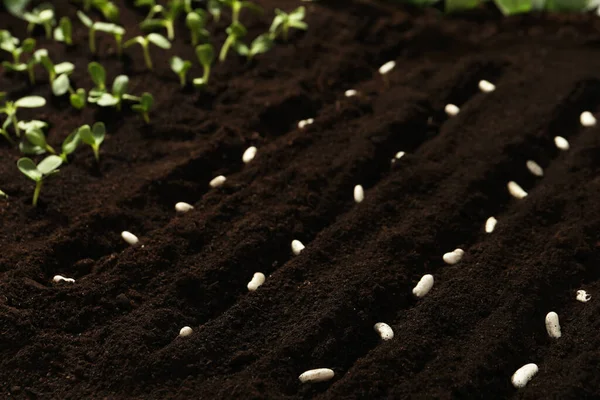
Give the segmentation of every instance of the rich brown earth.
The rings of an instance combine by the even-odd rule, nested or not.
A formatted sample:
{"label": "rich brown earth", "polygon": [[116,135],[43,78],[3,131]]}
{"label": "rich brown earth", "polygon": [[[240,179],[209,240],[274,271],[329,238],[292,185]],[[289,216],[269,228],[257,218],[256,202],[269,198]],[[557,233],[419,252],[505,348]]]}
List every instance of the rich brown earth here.
{"label": "rich brown earth", "polygon": [[[581,111],[600,112],[600,20],[591,16],[529,16],[504,19],[490,10],[446,19],[434,11],[397,10],[356,1],[305,3],[310,31],[298,32],[250,65],[234,55],[216,67],[207,93],[181,89],[166,60],[174,54],[195,60],[182,23],[171,52],[153,51],[156,72],[146,73],[139,48],[127,50],[122,62],[115,56],[112,39],[101,35],[99,61],[107,67],[109,80],[123,71],[131,76],[131,93],[152,92],[157,101],[148,127],[132,112],[115,113],[88,106],[82,113],[71,110],[66,99],[52,98],[46,76],[38,69],[38,84],[30,88],[25,78],[1,74],[0,85],[12,98],[36,93],[51,100],[42,110],[20,112],[21,119],[38,118],[50,121],[49,142],[57,147],[74,127],[102,119],[108,127],[98,168],[89,147],[79,148],[69,164],[45,184],[38,209],[29,206],[34,185],[15,168],[19,151],[0,142],[0,186],[11,198],[0,201],[0,397],[29,399],[158,398],[461,398],[600,399],[600,175],[600,130],[578,125]],[[87,32],[76,22],[76,46],[70,49],[37,36],[54,59],[75,62],[74,83],[89,90]],[[299,5],[299,1],[263,1],[265,16],[242,15],[253,37],[267,29],[275,6],[289,10]],[[541,370],[524,389],[514,390],[509,379],[517,367],[535,361]],[[300,385],[298,374],[322,366],[335,370],[332,382]],[[425,272],[435,275],[435,286],[427,297],[415,301],[410,291]],[[132,36],[144,14],[129,5],[121,7],[121,22]],[[543,321],[549,310],[560,314],[563,336],[557,340],[548,338]],[[395,331],[394,340],[382,342],[372,328],[379,320],[389,323]],[[457,247],[466,249],[464,260],[453,266],[445,265],[441,255]],[[521,201],[510,197],[505,186],[509,180],[518,181],[530,195]],[[23,39],[25,24],[1,13],[2,25]],[[265,284],[252,294],[245,287],[257,270],[268,275]],[[119,237],[122,229],[138,234],[144,247],[130,248]],[[377,67],[392,58],[398,63],[386,83],[377,73]],[[214,44],[221,45],[228,16],[211,28]],[[533,177],[524,166],[532,158],[545,168],[544,178]],[[250,144],[259,148],[256,160],[244,166],[240,156]],[[480,78],[495,82],[497,91],[485,95],[476,88]],[[451,119],[444,118],[443,107],[450,102],[461,106],[461,114]],[[570,140],[571,150],[560,153],[552,141],[557,134]],[[366,201],[355,205],[352,194],[354,185],[365,185]],[[176,217],[174,203],[188,201],[196,210]],[[499,221],[495,233],[484,234],[483,223],[493,214]],[[228,177],[224,187],[210,190],[208,181],[221,173]],[[307,247],[298,257],[291,254],[290,241],[300,238]],[[576,289],[586,289],[593,299],[585,304],[574,300]],[[62,1],[57,14],[74,16],[76,8]],[[55,274],[76,278],[75,284],[52,283]],[[179,339],[178,330],[187,324],[195,330],[191,336]],[[296,123],[311,116],[316,123],[300,131]],[[349,87],[361,92],[356,98],[343,97]],[[408,154],[393,164],[389,160],[400,150]],[[196,64],[189,76],[202,74]]]}

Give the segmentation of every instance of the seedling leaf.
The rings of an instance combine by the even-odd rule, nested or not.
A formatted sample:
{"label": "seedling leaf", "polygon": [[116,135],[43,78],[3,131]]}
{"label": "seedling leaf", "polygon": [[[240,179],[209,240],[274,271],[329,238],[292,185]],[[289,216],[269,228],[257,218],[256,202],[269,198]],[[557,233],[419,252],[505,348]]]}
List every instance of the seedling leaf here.
{"label": "seedling leaf", "polygon": [[63,160],[58,156],[54,155],[50,155],[42,160],[37,166],[37,170],[44,175],[48,175],[56,171],[58,167],[62,165]]}
{"label": "seedling leaf", "polygon": [[16,107],[27,108],[35,108],[42,107],[46,104],[46,100],[42,97],[38,96],[28,96],[21,98],[16,101],[15,104]]}
{"label": "seedling leaf", "polygon": [[204,44],[196,47],[196,54],[199,61],[202,66],[210,66],[214,61],[215,55],[213,46],[210,44]]}
{"label": "seedling leaf", "polygon": [[163,49],[170,49],[171,45],[171,44],[167,38],[159,34],[155,33],[149,33],[147,37],[148,41]]}
{"label": "seedling leaf", "polygon": [[18,169],[25,175],[32,180],[36,182],[40,181],[42,178],[42,172],[38,170],[38,169],[34,162],[29,158],[20,158],[17,163]]}
{"label": "seedling leaf", "polygon": [[92,80],[98,89],[103,90],[105,89],[106,75],[105,69],[102,65],[97,62],[92,62],[88,64],[88,71],[90,75]]}
{"label": "seedling leaf", "polygon": [[46,148],[47,143],[44,135],[42,131],[38,129],[31,129],[26,131],[25,135],[28,141],[34,145],[42,148]]}
{"label": "seedling leaf", "polygon": [[66,159],[66,155],[68,155],[74,152],[81,142],[81,139],[78,133],[78,130],[76,129],[67,136],[62,145],[62,155],[64,155],[63,159],[67,160]]}
{"label": "seedling leaf", "polygon": [[105,124],[102,122],[97,122],[93,125],[92,130],[92,135],[94,139],[94,143],[99,146],[104,140],[106,131],[105,128]]}
{"label": "seedling leaf", "polygon": [[123,96],[127,90],[129,79],[126,75],[118,75],[113,82],[112,91],[113,96],[119,98]]}
{"label": "seedling leaf", "polygon": [[86,104],[86,93],[85,89],[81,88],[78,88],[75,93],[71,93],[70,96],[70,102],[73,107],[77,109],[82,109]]}
{"label": "seedling leaf", "polygon": [[51,85],[53,94],[56,96],[61,96],[68,92],[70,87],[70,83],[67,74],[61,74],[53,81]]}
{"label": "seedling leaf", "polygon": [[65,74],[69,74],[73,72],[75,67],[73,63],[67,62],[64,62],[57,64],[54,66],[54,70],[57,76],[58,75]]}

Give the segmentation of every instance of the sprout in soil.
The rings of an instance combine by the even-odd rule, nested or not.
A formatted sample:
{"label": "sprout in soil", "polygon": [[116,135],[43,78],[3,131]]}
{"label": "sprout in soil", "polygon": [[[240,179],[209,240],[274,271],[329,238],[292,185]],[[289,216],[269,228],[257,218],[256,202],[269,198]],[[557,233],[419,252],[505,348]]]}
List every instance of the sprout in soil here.
{"label": "sprout in soil", "polygon": [[106,0],[82,0],[84,12],[89,12],[92,7],[96,9],[103,14],[104,17],[110,21],[117,21],[119,17],[119,9],[113,2]]}
{"label": "sprout in soil", "polygon": [[112,89],[110,93],[106,91],[105,79],[106,77],[104,68],[98,63],[93,62],[88,65],[88,70],[92,79],[96,85],[96,87],[89,91],[88,102],[91,103],[95,103],[102,107],[110,107],[115,106],[120,111],[122,100],[126,95],[129,79],[126,75],[118,75],[113,82]]}
{"label": "sprout in soil", "polygon": [[181,59],[180,57],[174,56],[170,60],[170,66],[173,72],[179,76],[180,80],[181,87],[185,87],[186,83],[186,78],[188,70],[191,68],[192,64],[190,61]]}
{"label": "sprout in soil", "polygon": [[43,180],[47,177],[59,172],[58,169],[62,163],[62,159],[55,155],[50,155],[44,159],[36,166],[32,160],[28,158],[22,158],[18,160],[17,165],[20,171],[29,178],[36,182],[36,186],[34,191],[32,203],[36,207],[42,186]]}
{"label": "sprout in soil", "polygon": [[131,106],[132,110],[136,112],[141,114],[146,124],[150,124],[149,112],[153,105],[154,101],[153,97],[150,93],[144,92],[139,100],[139,103]]}
{"label": "sprout in soil", "polygon": [[85,89],[81,88],[80,88],[75,91],[73,91],[73,89],[69,87],[70,95],[70,102],[72,106],[76,109],[80,110],[84,108],[86,104],[86,93]]}
{"label": "sprout in soil", "polygon": [[122,27],[113,23],[99,22],[93,22],[87,15],[78,10],[77,15],[80,20],[85,26],[89,28],[89,48],[92,53],[96,53],[96,48],[95,35],[96,31],[108,33],[114,36],[117,47],[117,51],[120,56],[121,52],[121,47],[122,39],[125,33],[125,29]]}
{"label": "sprout in soil", "polygon": [[146,65],[149,70],[153,69],[152,61],[150,56],[149,47],[149,42],[163,49],[169,49],[171,45],[167,38],[159,34],[153,33],[149,33],[146,37],[140,36],[134,38],[127,41],[124,46],[126,48],[135,44],[139,44],[142,48]]}
{"label": "sprout in soil", "polygon": [[90,92],[90,96],[94,92],[100,92],[99,96],[106,91],[106,87],[105,83],[106,79],[106,73],[104,67],[100,64],[96,62],[92,62],[88,64],[88,71],[92,80],[96,86]]}
{"label": "sprout in soil", "polygon": [[2,125],[0,129],[0,135],[4,136],[7,141],[12,145],[16,144],[15,143],[11,137],[8,131],[8,127],[12,124],[12,120],[9,118],[7,118]]}
{"label": "sprout in soil", "polygon": [[201,9],[196,10],[188,13],[186,17],[186,25],[190,31],[191,35],[191,41],[193,46],[196,46],[201,39],[205,40],[209,37],[209,32],[205,28],[207,17],[207,12]]}
{"label": "sprout in soil", "polygon": [[96,122],[91,129],[89,125],[84,125],[78,129],[78,135],[83,143],[90,145],[94,153],[95,158],[98,163],[99,161],[99,156],[100,146],[104,140],[105,136],[105,125],[101,122]]}
{"label": "sprout in soil", "polygon": [[37,108],[42,107],[46,104],[46,100],[42,97],[38,96],[27,96],[17,100],[13,102],[7,101],[0,109],[0,113],[6,114],[11,121],[15,128],[16,135],[20,137],[20,131],[18,125],[18,121],[16,115],[18,108]]}
{"label": "sprout in soil", "polygon": [[203,76],[200,78],[195,78],[193,81],[194,86],[199,87],[203,87],[207,85],[210,76],[211,66],[214,61],[215,56],[214,53],[214,47],[210,44],[204,44],[196,47],[195,51],[198,59],[203,68]]}
{"label": "sprout in soil", "polygon": [[247,34],[247,30],[243,25],[238,22],[233,22],[226,30],[228,35],[226,40],[223,45],[220,52],[219,59],[221,62],[225,61],[228,52],[230,47],[235,45]]}
{"label": "sprout in soil", "polygon": [[[166,8],[159,5],[156,5],[152,7],[150,12],[146,19],[140,24],[140,28],[144,31],[152,31],[163,28],[166,29],[168,40],[174,40],[174,24],[180,14],[184,8],[183,2],[180,0],[170,0]],[[162,18],[154,18],[155,14],[160,14]]]}
{"label": "sprout in soil", "polygon": [[220,2],[226,6],[230,7],[232,11],[232,23],[239,23],[239,17],[242,9],[247,8],[258,13],[262,13],[262,8],[255,4],[249,1],[233,0],[220,0]]}
{"label": "sprout in soil", "polygon": [[282,33],[284,41],[287,41],[290,28],[293,28],[303,30],[307,30],[308,26],[303,20],[305,16],[305,7],[301,6],[289,13],[289,14],[279,9],[275,10],[276,15],[272,23],[269,32],[276,38]]}
{"label": "sprout in soil", "polygon": [[2,62],[2,65],[9,71],[21,72],[27,70],[27,64],[21,62],[20,58],[23,53],[30,53],[34,50],[36,43],[35,39],[29,38],[24,40],[21,46],[19,47],[20,42],[18,38],[14,38],[7,30],[0,30],[0,49],[11,53],[13,59],[13,63],[6,61]]}
{"label": "sprout in soil", "polygon": [[0,190],[0,197],[8,198],[8,196],[4,191]]}
{"label": "sprout in soil", "polygon": [[[39,155],[43,154],[47,152],[45,146],[41,147],[32,143],[33,142],[28,139],[19,143],[19,149],[23,154],[34,155]],[[37,120],[26,121],[19,121],[17,125],[18,125],[19,129],[26,132],[33,130],[37,130],[41,131],[49,126],[46,122]],[[27,132],[25,137],[27,138]]]}
{"label": "sprout in soil", "polygon": [[208,0],[207,7],[208,12],[212,15],[213,19],[217,22],[220,20],[221,12],[222,12],[223,4],[220,0]]}
{"label": "sprout in soil", "polygon": [[241,55],[247,57],[248,61],[252,60],[255,55],[265,53],[273,47],[274,43],[272,38],[270,34],[266,33],[260,35],[252,41],[251,46],[249,47],[241,41],[237,41],[234,45],[235,50]]}
{"label": "sprout in soil", "polygon": [[35,128],[30,129],[26,130],[25,135],[26,139],[34,146],[38,147],[52,154],[56,154],[55,150],[47,143],[45,136],[41,129]]}
{"label": "sprout in soil", "polygon": [[31,34],[34,29],[36,25],[42,26],[45,31],[46,38],[50,39],[52,34],[52,27],[56,24],[55,18],[55,14],[52,5],[46,3],[35,8],[30,12],[25,12],[22,17],[29,23],[27,30]]}
{"label": "sprout in soil", "polygon": [[68,45],[72,45],[72,26],[71,22],[69,18],[65,16],[61,18],[59,22],[59,26],[54,30],[54,38],[56,41],[63,42]]}
{"label": "sprout in soil", "polygon": [[42,56],[47,55],[48,53],[46,49],[39,49],[34,52],[32,57],[28,60],[27,65],[27,69],[31,85],[35,83],[35,71],[34,69],[36,65],[41,64],[41,60]]}
{"label": "sprout in soil", "polygon": [[[40,62],[47,71],[49,76],[49,80],[52,86],[57,77],[61,75],[68,75],[74,71],[74,65],[69,62],[63,62],[55,65],[49,57],[47,51],[42,49],[43,51],[36,51],[36,57],[39,57]],[[59,94],[53,93],[58,96]],[[53,91],[54,93],[54,86]]]}
{"label": "sprout in soil", "polygon": [[79,129],[76,129],[72,132],[71,132],[63,142],[61,147],[62,151],[60,155],[64,162],[68,162],[68,155],[72,154],[77,148],[81,144],[81,139],[79,135]]}

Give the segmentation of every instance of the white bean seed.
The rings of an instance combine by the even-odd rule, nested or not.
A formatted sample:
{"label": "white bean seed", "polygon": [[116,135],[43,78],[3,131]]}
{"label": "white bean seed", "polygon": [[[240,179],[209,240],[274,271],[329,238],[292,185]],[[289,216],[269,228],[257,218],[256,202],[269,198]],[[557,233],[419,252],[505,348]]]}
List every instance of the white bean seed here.
{"label": "white bean seed", "polygon": [[485,232],[488,233],[492,233],[494,230],[498,221],[497,220],[495,217],[492,216],[488,218],[485,224]]}
{"label": "white bean seed", "polygon": [[597,121],[593,114],[588,111],[584,111],[580,116],[580,122],[582,126],[587,127],[591,127],[596,125]]}
{"label": "white bean seed", "polygon": [[385,340],[389,340],[393,339],[394,335],[394,333],[392,329],[388,324],[381,322],[374,324],[374,330],[380,335],[381,339]]}
{"label": "white bean seed", "polygon": [[186,213],[194,209],[195,208],[191,205],[187,203],[183,202],[178,202],[177,204],[176,202],[175,208],[176,212],[181,213]]}
{"label": "white bean seed", "polygon": [[509,181],[507,185],[508,190],[510,194],[514,197],[518,199],[523,199],[529,194],[519,186],[516,182],[512,181]]}
{"label": "white bean seed", "polygon": [[131,233],[127,231],[123,231],[121,234],[122,237],[129,245],[134,246],[138,244],[140,242],[139,241],[138,237]]}
{"label": "white bean seed", "polygon": [[591,298],[592,296],[588,294],[587,293],[585,290],[578,290],[577,293],[576,299],[581,302],[588,302]]}
{"label": "white bean seed", "polygon": [[265,275],[262,273],[258,272],[253,275],[253,276],[252,280],[248,283],[247,287],[249,291],[256,291],[258,287],[262,285],[265,281]]}
{"label": "white bean seed", "polygon": [[179,335],[181,337],[185,337],[191,335],[193,331],[191,327],[187,326],[186,326],[182,328],[181,329]]}
{"label": "white bean seed", "polygon": [[569,150],[570,146],[568,141],[564,137],[558,136],[557,135],[554,139],[555,144],[558,149],[564,151]]}
{"label": "white bean seed", "polygon": [[490,82],[486,80],[483,80],[479,81],[479,89],[483,92],[488,93],[492,92],[496,89],[495,85]]}
{"label": "white bean seed", "polygon": [[558,316],[556,312],[549,312],[545,319],[545,323],[548,335],[552,338],[561,338],[561,329]]}
{"label": "white bean seed", "polygon": [[247,164],[252,161],[255,157],[257,152],[257,148],[254,146],[250,146],[252,147],[247,148],[243,154],[242,161]]}
{"label": "white bean seed", "polygon": [[345,91],[345,96],[347,97],[351,97],[356,96],[358,92],[357,91],[353,89],[350,89]]}
{"label": "white bean seed", "polygon": [[405,152],[403,151],[399,151],[401,152],[397,152],[395,156],[395,159],[399,159],[403,157],[405,154]]}
{"label": "white bean seed", "polygon": [[444,109],[447,115],[451,117],[458,115],[460,111],[460,108],[457,106],[453,104],[447,104]]}
{"label": "white bean seed", "polygon": [[541,166],[534,161],[532,160],[527,160],[526,165],[527,169],[534,175],[540,177],[544,176],[544,172]]}
{"label": "white bean seed", "polygon": [[298,255],[304,250],[305,246],[298,240],[293,240],[291,244],[292,251],[294,255]]}
{"label": "white bean seed", "polygon": [[434,279],[432,275],[428,274],[424,275],[413,289],[412,292],[416,297],[420,298],[425,296],[432,288],[434,283]]}
{"label": "white bean seed", "polygon": [[382,75],[384,75],[388,73],[393,69],[394,69],[396,65],[395,61],[388,61],[379,68],[379,73]]}
{"label": "white bean seed", "polygon": [[360,185],[356,185],[354,188],[354,199],[356,203],[361,203],[364,199],[364,190],[362,186]]}
{"label": "white bean seed", "polygon": [[320,382],[328,381],[334,377],[334,371],[330,369],[326,368],[315,369],[306,371],[299,376],[299,380],[303,383]]}
{"label": "white bean seed", "polygon": [[209,183],[210,187],[215,188],[221,186],[225,183],[226,179],[226,177],[222,175],[221,175],[212,179]]}
{"label": "white bean seed", "polygon": [[309,119],[302,120],[298,122],[298,128],[302,129],[307,126],[315,122],[313,118],[309,118]]}
{"label": "white bean seed", "polygon": [[450,252],[446,253],[443,255],[443,259],[447,264],[452,265],[453,265],[459,262],[462,258],[464,254],[463,250],[459,248],[458,248]]}
{"label": "white bean seed", "polygon": [[531,363],[523,366],[516,371],[513,375],[511,379],[512,384],[516,388],[521,388],[525,387],[530,380],[536,375],[539,370],[537,364]]}
{"label": "white bean seed", "polygon": [[72,278],[66,278],[60,275],[57,275],[53,277],[53,281],[56,283],[63,281],[66,282],[73,283],[76,281]]}

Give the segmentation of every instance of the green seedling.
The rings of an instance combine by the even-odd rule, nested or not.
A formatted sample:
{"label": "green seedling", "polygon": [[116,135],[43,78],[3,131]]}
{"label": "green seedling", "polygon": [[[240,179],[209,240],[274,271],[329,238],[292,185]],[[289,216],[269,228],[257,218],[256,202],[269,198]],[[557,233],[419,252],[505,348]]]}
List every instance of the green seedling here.
{"label": "green seedling", "polygon": [[67,74],[64,73],[55,78],[51,85],[52,91],[55,96],[61,96],[69,92],[69,98],[71,105],[75,108],[79,110],[85,107],[86,101],[86,93],[85,89],[80,88],[76,90],[73,89],[70,84],[70,81]]}
{"label": "green seedling", "polygon": [[12,120],[8,118],[7,118],[2,125],[0,129],[0,135],[4,136],[7,141],[12,145],[15,145],[15,143],[11,137],[8,131],[8,127],[12,124]]}
{"label": "green seedling", "polygon": [[48,144],[45,136],[41,129],[33,128],[26,130],[25,135],[26,139],[33,145],[43,149],[48,152],[52,154],[56,154],[54,148]]}
{"label": "green seedling", "polygon": [[155,33],[151,33],[146,36],[138,36],[134,38],[127,41],[124,46],[126,48],[135,44],[139,44],[142,48],[146,65],[149,70],[153,69],[152,61],[149,50],[149,44],[151,43],[163,49],[168,49],[172,46],[168,39],[163,36]]}
{"label": "green seedling", "polygon": [[181,87],[185,87],[187,81],[186,78],[188,70],[191,68],[192,64],[190,61],[181,59],[180,57],[174,56],[170,60],[170,66],[173,72],[179,76],[180,80]]}
{"label": "green seedling", "polygon": [[55,14],[52,5],[48,4],[43,4],[38,7],[34,8],[31,12],[25,12],[22,17],[29,23],[27,30],[31,34],[37,25],[44,27],[46,38],[49,39],[52,37],[52,28],[56,23],[55,18]]}
{"label": "green seedling", "polygon": [[26,140],[21,141],[19,144],[19,149],[23,154],[34,155],[40,155],[45,153],[48,151],[44,146],[40,146],[33,144],[33,142],[28,139],[27,132],[31,130],[37,130],[41,131],[49,126],[46,122],[37,120],[26,121],[19,121],[18,124],[19,129],[26,132],[25,135]]}
{"label": "green seedling", "polygon": [[33,53],[32,57],[28,60],[27,65],[27,69],[29,77],[30,83],[33,84],[35,83],[35,66],[41,64],[42,57],[48,55],[48,53],[46,49],[38,49]]}
{"label": "green seedling", "polygon": [[230,47],[234,46],[247,34],[247,30],[243,25],[238,22],[233,22],[226,30],[227,38],[222,47],[220,52],[219,59],[222,62],[224,62],[227,56]]}
{"label": "green seedling", "polygon": [[36,52],[36,57],[39,57],[40,62],[47,71],[51,85],[57,77],[61,75],[67,75],[71,74],[74,70],[74,64],[67,62],[63,62],[55,65],[50,58],[46,50],[42,49],[43,51]]}
{"label": "green seedling", "polygon": [[84,12],[89,12],[93,8],[94,8],[103,14],[104,17],[110,21],[114,22],[118,20],[119,16],[119,9],[113,2],[106,0],[82,0]]}
{"label": "green seedling", "polygon": [[62,144],[62,151],[60,156],[64,163],[68,162],[68,156],[74,152],[81,143],[81,139],[79,135],[79,129],[75,129],[75,130],[69,134]]}
{"label": "green seedling", "polygon": [[303,20],[305,16],[305,7],[301,6],[289,13],[289,14],[279,9],[275,10],[276,15],[269,30],[275,39],[282,32],[283,40],[287,41],[290,28],[293,28],[302,30],[306,30],[309,26]]}
{"label": "green seedling", "polygon": [[27,96],[14,101],[15,102],[7,101],[0,109],[0,113],[6,114],[15,128],[15,132],[18,137],[20,136],[20,131],[18,125],[18,120],[16,115],[18,108],[37,108],[42,107],[46,104],[46,100],[42,97],[38,96]]}
{"label": "green seedling", "polygon": [[273,47],[274,43],[273,39],[270,34],[267,33],[260,35],[252,41],[250,48],[242,42],[238,41],[234,46],[235,50],[241,55],[247,57],[248,61],[251,61],[254,56],[265,53]]}
{"label": "green seedling", "polygon": [[0,49],[1,49],[12,54],[13,62],[11,63],[4,62],[3,65],[18,65],[22,64],[20,58],[23,53],[30,53],[34,50],[36,43],[35,39],[29,38],[24,40],[20,47],[19,46],[20,42],[18,38],[13,37],[9,32],[5,30],[0,30]]}
{"label": "green seedling", "polygon": [[215,55],[213,46],[210,44],[204,44],[196,47],[195,51],[198,59],[203,68],[204,72],[202,78],[195,78],[193,81],[194,86],[199,87],[203,87],[207,85],[210,77],[211,66],[214,61]]}
{"label": "green seedling", "polygon": [[92,92],[99,92],[100,95],[106,91],[106,84],[105,86],[106,78],[106,73],[104,67],[100,64],[96,62],[92,62],[88,64],[88,71],[92,80],[96,86],[90,91],[90,95],[92,95]]}
{"label": "green seedling", "polygon": [[8,198],[8,196],[4,191],[0,190],[0,197]]}
{"label": "green seedling", "polygon": [[95,36],[97,31],[108,33],[112,35],[115,39],[118,54],[120,55],[122,51],[122,41],[123,37],[126,32],[124,28],[113,23],[97,22],[92,21],[87,15],[78,10],[77,15],[80,20],[89,30],[89,39],[88,37],[90,51],[94,54],[96,53],[96,43]]}
{"label": "green seedling", "polygon": [[196,46],[200,40],[205,40],[209,37],[209,32],[205,28],[206,23],[207,19],[207,14],[203,9],[199,9],[188,13],[186,17],[186,25],[190,31],[191,35],[191,41],[193,46]]}
{"label": "green seedling", "polygon": [[132,110],[136,112],[141,114],[146,124],[150,124],[149,112],[152,107],[154,103],[153,97],[150,93],[144,92],[139,100],[139,103],[132,106]]}
{"label": "green seedling", "polygon": [[99,156],[100,146],[105,138],[105,125],[101,122],[96,122],[90,129],[90,125],[84,125],[78,129],[78,135],[83,143],[88,144],[93,150],[96,161],[99,162]]}
{"label": "green seedling", "polygon": [[37,166],[35,164],[30,158],[22,158],[18,160],[17,165],[20,171],[26,176],[35,182],[36,184],[33,196],[32,205],[37,206],[38,201],[44,179],[59,172],[58,168],[62,165],[62,160],[59,156],[51,155],[42,160]]}
{"label": "green seedling", "polygon": [[86,104],[86,90],[82,88],[80,88],[74,91],[70,88],[70,102],[72,106],[76,109],[80,110],[84,108]]}
{"label": "green seedling", "polygon": [[209,0],[207,4],[207,9],[208,11],[212,16],[216,23],[217,22],[219,21],[222,13],[222,11],[224,4],[219,0]]}
{"label": "green seedling", "polygon": [[258,13],[262,13],[262,8],[253,3],[249,1],[233,0],[219,0],[220,3],[231,8],[232,16],[232,23],[239,23],[239,19],[241,11],[245,8],[249,9]]}
{"label": "green seedling", "polygon": [[61,18],[59,22],[59,26],[54,30],[54,38],[56,41],[63,42],[69,46],[73,45],[72,38],[72,24],[69,18],[65,16]]}
{"label": "green seedling", "polygon": [[[184,9],[184,3],[180,0],[170,0],[166,8],[159,5],[154,5],[151,9],[149,14],[144,21],[140,24],[140,28],[144,31],[152,31],[163,28],[166,30],[168,39],[173,41],[175,36],[174,29],[174,25],[179,15]],[[156,14],[160,14],[161,18],[154,18]]]}

